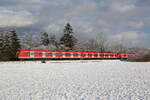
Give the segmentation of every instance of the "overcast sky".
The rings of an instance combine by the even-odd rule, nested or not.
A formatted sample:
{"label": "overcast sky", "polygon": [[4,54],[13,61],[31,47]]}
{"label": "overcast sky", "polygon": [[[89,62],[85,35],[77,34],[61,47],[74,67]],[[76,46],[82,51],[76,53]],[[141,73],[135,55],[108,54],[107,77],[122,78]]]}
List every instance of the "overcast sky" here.
{"label": "overcast sky", "polygon": [[64,26],[68,21],[72,26],[76,35],[81,38],[88,39],[96,36],[96,34],[103,32],[109,36],[110,40],[114,43],[121,43],[125,45],[146,47],[150,48],[150,0],[0,0],[0,27],[1,29],[10,27],[14,27],[18,29],[22,29],[27,32],[32,31],[38,32],[45,31],[58,35],[62,35]]}

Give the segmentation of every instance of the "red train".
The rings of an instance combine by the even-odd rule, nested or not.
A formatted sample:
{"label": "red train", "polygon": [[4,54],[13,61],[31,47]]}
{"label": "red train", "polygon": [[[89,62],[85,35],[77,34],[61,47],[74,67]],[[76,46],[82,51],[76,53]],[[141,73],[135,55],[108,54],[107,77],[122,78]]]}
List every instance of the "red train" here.
{"label": "red train", "polygon": [[129,57],[127,56],[134,55],[136,54],[134,53],[109,53],[93,52],[87,52],[71,51],[57,51],[41,50],[21,50],[18,55],[18,58],[21,60],[40,60],[44,59],[47,60],[49,59],[54,60],[52,59],[57,60],[55,59],[59,60],[58,59],[62,60],[65,59],[63,60],[68,59],[126,59]]}

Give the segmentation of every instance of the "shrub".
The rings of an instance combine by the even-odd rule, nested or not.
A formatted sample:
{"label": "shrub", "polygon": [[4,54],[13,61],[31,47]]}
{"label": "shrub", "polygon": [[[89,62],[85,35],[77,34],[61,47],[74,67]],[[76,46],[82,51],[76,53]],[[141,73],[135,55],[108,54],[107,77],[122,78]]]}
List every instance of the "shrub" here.
{"label": "shrub", "polygon": [[143,55],[139,55],[131,56],[128,58],[128,61],[139,62],[150,62],[150,51],[145,52],[147,53],[143,53]]}

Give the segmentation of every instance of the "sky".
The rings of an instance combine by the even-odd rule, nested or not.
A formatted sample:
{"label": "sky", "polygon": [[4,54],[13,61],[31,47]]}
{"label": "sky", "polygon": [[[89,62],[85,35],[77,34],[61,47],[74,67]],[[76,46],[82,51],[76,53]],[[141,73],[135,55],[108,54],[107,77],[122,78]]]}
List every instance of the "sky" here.
{"label": "sky", "polygon": [[129,46],[134,46],[145,47],[150,48],[150,0],[0,0],[0,29],[13,28],[20,30],[24,33],[31,32],[34,34],[36,34],[44,31],[49,33],[56,34],[56,36],[60,36],[63,34],[63,30],[66,23],[69,22],[73,28],[74,31],[77,37],[81,39],[86,40],[93,38],[95,38],[98,34],[103,33],[108,36],[109,40],[112,44],[121,44]]}

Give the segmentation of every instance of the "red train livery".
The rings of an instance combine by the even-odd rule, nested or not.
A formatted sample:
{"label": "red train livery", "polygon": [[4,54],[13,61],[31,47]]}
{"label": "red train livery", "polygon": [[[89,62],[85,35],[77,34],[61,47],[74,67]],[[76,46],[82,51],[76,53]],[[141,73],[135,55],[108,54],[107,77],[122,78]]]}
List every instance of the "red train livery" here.
{"label": "red train livery", "polygon": [[127,56],[134,55],[136,54],[134,53],[109,53],[93,52],[87,52],[71,51],[57,51],[41,50],[20,50],[19,55],[18,53],[18,58],[21,60],[35,60],[48,59],[46,60],[51,59],[51,60],[54,59],[61,59],[59,60],[64,59],[126,59],[129,57]]}

